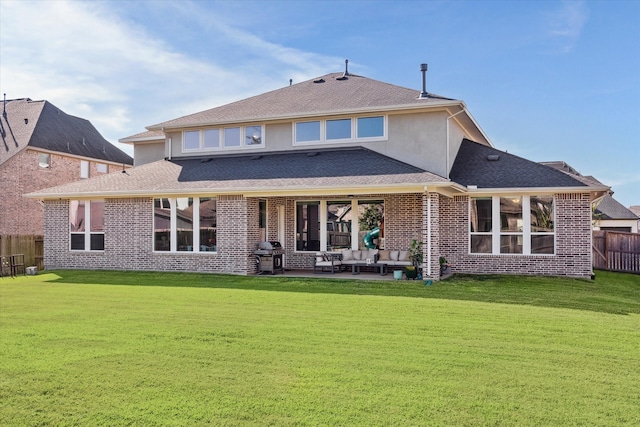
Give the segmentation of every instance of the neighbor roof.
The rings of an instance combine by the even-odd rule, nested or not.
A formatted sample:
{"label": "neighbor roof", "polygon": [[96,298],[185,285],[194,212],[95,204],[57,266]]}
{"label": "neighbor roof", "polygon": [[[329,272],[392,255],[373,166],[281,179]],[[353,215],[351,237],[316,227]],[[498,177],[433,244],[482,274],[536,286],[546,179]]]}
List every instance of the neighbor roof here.
{"label": "neighbor roof", "polygon": [[595,206],[594,215],[601,219],[608,220],[631,219],[638,220],[638,215],[637,215],[614,199],[611,195],[605,195],[600,202]]}
{"label": "neighbor roof", "polygon": [[7,113],[2,115],[0,121],[3,146],[1,151],[0,165],[27,146],[57,152],[75,155],[110,162],[129,165],[133,164],[133,159],[125,153],[106,140],[102,136],[88,120],[69,115],[46,100],[34,101],[28,98],[7,100],[2,110]]}
{"label": "neighbor roof", "polygon": [[350,74],[343,79],[343,73],[332,73],[326,75],[228,104],[146,127],[151,130],[196,126],[228,122],[242,122],[291,117],[301,117],[329,113],[365,111],[373,111],[402,106],[409,107],[419,107],[427,105],[443,105],[460,104],[460,101],[431,94],[421,99],[419,90],[401,87],[357,75]]}
{"label": "neighbor roof", "polygon": [[425,185],[448,185],[448,181],[442,177],[361,147],[310,151],[291,151],[266,154],[216,156],[205,158],[162,160],[133,168],[123,173],[105,175],[34,192],[27,196],[37,198],[80,197],[115,197],[136,195],[205,194],[227,193],[240,194],[251,192],[297,192],[304,195],[316,190],[340,190],[350,188],[361,188],[373,191],[383,188],[413,186],[421,191]]}
{"label": "neighbor roof", "polygon": [[575,178],[553,167],[544,165],[468,140],[464,138],[450,173],[450,179],[464,186],[477,186],[477,188],[528,188],[563,187],[585,187],[585,190],[591,190],[590,185]]}

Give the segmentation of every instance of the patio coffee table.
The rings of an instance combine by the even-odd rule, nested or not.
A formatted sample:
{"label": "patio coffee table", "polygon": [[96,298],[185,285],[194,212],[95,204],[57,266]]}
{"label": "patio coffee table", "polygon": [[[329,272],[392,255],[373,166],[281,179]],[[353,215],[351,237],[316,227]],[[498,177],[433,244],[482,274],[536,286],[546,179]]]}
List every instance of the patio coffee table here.
{"label": "patio coffee table", "polygon": [[388,273],[387,264],[385,263],[370,263],[362,262],[360,263],[356,263],[352,264],[352,274],[355,275],[360,274],[361,270],[361,267],[373,267],[375,273],[377,268],[379,269],[379,273],[382,277]]}

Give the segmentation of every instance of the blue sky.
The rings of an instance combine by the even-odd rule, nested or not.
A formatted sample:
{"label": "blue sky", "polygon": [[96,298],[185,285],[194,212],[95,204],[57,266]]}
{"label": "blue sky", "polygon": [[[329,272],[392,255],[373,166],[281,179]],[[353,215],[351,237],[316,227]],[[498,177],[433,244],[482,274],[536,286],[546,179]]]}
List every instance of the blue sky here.
{"label": "blue sky", "polygon": [[419,63],[428,62],[427,91],[465,101],[474,117],[497,148],[536,161],[564,160],[585,175],[592,175],[613,188],[616,199],[626,206],[640,205],[640,1],[270,1],[111,1],[89,2],[0,0],[0,91],[10,98],[46,99],[67,112],[90,120],[107,139],[113,141],[143,131],[143,127],[257,94],[331,72],[342,72],[346,58],[351,72],[393,84],[420,89]]}

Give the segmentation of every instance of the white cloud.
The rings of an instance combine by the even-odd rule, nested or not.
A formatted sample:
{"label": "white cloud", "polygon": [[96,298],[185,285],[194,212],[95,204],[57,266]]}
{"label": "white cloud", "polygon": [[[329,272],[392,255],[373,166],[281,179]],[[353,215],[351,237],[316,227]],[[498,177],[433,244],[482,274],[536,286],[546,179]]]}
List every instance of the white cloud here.
{"label": "white cloud", "polygon": [[554,42],[558,43],[558,47],[562,53],[567,53],[573,50],[573,49],[578,42],[588,18],[588,11],[583,1],[568,1],[564,0],[560,9],[556,11],[548,17],[548,34]]}
{"label": "white cloud", "polygon": [[196,57],[189,50],[170,45],[172,34],[157,28],[144,28],[141,16],[127,16],[131,11],[117,3],[57,1],[35,2],[3,0],[0,4],[0,54],[2,58],[0,73],[2,88],[9,99],[24,97],[48,100],[68,113],[89,119],[107,139],[113,141],[143,131],[146,126],[286,85],[289,78],[300,81],[325,72],[330,63],[334,69],[340,63],[336,60],[270,43],[244,31],[225,24],[197,3],[180,3],[140,4],[140,8],[163,8],[186,11],[179,16],[190,20],[183,25],[191,26],[201,49],[224,49],[224,54]]}

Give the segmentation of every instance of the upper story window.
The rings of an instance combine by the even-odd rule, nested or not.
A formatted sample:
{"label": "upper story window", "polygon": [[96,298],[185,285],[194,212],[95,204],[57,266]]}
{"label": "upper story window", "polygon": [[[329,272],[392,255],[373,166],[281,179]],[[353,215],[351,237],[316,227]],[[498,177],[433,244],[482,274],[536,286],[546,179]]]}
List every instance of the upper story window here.
{"label": "upper story window", "polygon": [[236,148],[253,148],[264,147],[263,129],[263,125],[253,125],[251,126],[218,128],[202,130],[188,131],[183,131],[183,152],[209,151],[223,149],[227,148],[231,149]]}
{"label": "upper story window", "polygon": [[337,120],[326,120],[326,139],[328,140],[347,139],[351,139],[352,123],[352,119],[341,119]]}
{"label": "upper story window", "polygon": [[496,196],[490,197],[472,198],[470,205],[470,253],[485,254],[555,254],[554,209],[553,196],[548,196],[520,196],[504,197]]}
{"label": "upper story window", "polygon": [[39,163],[39,167],[44,168],[50,168],[51,166],[51,155],[47,153],[39,153],[38,159]]}
{"label": "upper story window", "polygon": [[80,166],[80,178],[89,178],[89,162],[87,161],[82,160]]}
{"label": "upper story window", "polygon": [[294,144],[302,144],[332,142],[349,142],[369,140],[378,140],[386,138],[386,120],[385,116],[373,116],[369,117],[361,117],[294,122]]}
{"label": "upper story window", "polygon": [[108,171],[108,165],[103,163],[97,163],[96,165],[96,169],[98,173],[107,173]]}

